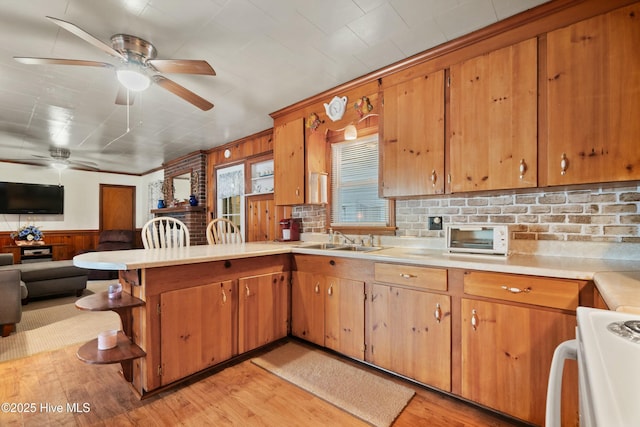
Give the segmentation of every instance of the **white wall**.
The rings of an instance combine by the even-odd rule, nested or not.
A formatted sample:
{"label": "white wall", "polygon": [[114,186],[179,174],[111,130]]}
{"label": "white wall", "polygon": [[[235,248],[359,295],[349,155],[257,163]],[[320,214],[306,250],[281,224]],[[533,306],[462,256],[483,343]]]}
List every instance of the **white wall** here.
{"label": "white wall", "polygon": [[150,182],[164,179],[164,174],[162,170],[140,177],[128,175],[72,170],[65,170],[60,173],[51,167],[32,166],[0,162],[0,181],[46,184],[51,185],[62,184],[65,190],[64,215],[26,215],[0,214],[0,231],[14,231],[21,225],[32,223],[38,226],[43,230],[97,230],[99,226],[99,184],[127,185],[136,187],[136,226],[141,227],[148,219],[149,210],[156,206],[148,206],[148,187]]}

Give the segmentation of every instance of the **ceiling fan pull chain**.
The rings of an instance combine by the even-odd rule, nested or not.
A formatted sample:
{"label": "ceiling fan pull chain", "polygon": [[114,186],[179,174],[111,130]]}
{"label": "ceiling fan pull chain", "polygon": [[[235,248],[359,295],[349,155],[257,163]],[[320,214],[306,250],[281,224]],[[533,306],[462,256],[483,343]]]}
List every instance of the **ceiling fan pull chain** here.
{"label": "ceiling fan pull chain", "polygon": [[126,132],[128,133],[130,130],[130,122],[129,118],[130,114],[130,103],[129,101],[130,91],[127,87],[127,127]]}

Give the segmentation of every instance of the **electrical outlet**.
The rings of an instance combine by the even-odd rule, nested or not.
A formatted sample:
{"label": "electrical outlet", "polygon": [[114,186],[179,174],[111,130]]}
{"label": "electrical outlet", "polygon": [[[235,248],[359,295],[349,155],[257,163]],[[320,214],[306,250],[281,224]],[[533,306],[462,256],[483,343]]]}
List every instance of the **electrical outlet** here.
{"label": "electrical outlet", "polygon": [[442,217],[438,216],[434,217],[429,217],[428,220],[428,229],[431,230],[442,230],[443,228],[442,221]]}

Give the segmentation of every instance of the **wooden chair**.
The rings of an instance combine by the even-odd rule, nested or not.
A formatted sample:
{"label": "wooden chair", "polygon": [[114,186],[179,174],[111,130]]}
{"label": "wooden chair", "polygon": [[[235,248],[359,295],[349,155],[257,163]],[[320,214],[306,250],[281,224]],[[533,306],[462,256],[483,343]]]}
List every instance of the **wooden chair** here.
{"label": "wooden chair", "polygon": [[190,246],[190,237],[188,228],[184,223],[177,219],[170,217],[158,217],[148,221],[143,227],[141,232],[143,245],[145,249],[158,248],[169,248]]}
{"label": "wooden chair", "polygon": [[242,235],[238,227],[234,223],[227,219],[223,218],[216,218],[209,223],[206,230],[206,234],[207,240],[210,245],[220,244],[241,243],[243,242]]}

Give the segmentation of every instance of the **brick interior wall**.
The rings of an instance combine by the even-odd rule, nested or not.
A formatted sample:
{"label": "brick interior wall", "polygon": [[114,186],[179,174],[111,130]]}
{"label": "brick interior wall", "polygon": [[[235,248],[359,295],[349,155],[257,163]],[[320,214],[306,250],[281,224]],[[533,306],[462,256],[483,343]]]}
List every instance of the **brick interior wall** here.
{"label": "brick interior wall", "polygon": [[[195,194],[200,206],[204,206],[206,199],[206,154],[202,153],[197,153],[192,155],[182,158],[175,162],[165,165],[164,173],[165,181],[169,178],[190,170],[198,172],[198,179],[197,190]],[[189,230],[191,245],[202,245],[207,244],[206,237],[207,218],[206,217],[206,209],[195,210],[191,210],[187,207],[184,212],[171,212],[163,213],[163,215],[174,217],[184,222]]]}
{"label": "brick interior wall", "polygon": [[[513,239],[600,242],[640,242],[640,188],[636,185],[625,187],[613,188],[603,187],[563,191],[549,190],[538,190],[516,194],[460,196],[456,195],[436,196],[422,199],[400,200],[396,201],[396,236],[435,237],[444,237],[443,231],[429,231],[427,225],[429,216],[442,216],[444,223],[479,224],[496,223],[509,225]],[[326,232],[325,207],[305,205],[294,207],[293,216],[302,218],[304,232]]]}
{"label": "brick interior wall", "polygon": [[[200,204],[204,204],[206,199],[206,153],[195,153],[195,154],[183,157],[177,161],[165,165],[164,172],[164,177],[165,181],[172,176],[176,176],[187,171],[194,171],[198,172],[198,187],[195,194]],[[170,201],[165,201],[168,205]]]}

